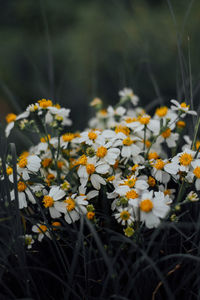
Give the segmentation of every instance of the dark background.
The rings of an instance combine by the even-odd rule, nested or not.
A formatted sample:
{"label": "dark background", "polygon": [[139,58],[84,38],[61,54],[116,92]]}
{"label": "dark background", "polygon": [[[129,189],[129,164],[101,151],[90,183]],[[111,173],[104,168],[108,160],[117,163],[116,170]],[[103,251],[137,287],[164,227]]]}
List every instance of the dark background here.
{"label": "dark background", "polygon": [[29,104],[43,98],[49,98],[72,110],[72,118],[74,122],[74,129],[84,129],[91,114],[88,104],[93,98],[97,96],[102,98],[105,104],[115,104],[118,100],[118,91],[124,87],[132,87],[135,93],[139,95],[141,100],[141,105],[164,103],[168,104],[171,98],[190,102],[189,83],[189,47],[190,49],[192,79],[194,95],[194,105],[197,110],[198,103],[200,44],[199,39],[200,1],[176,0],[171,0],[174,16],[173,20],[167,0],[69,0],[0,0],[0,114],[2,122],[8,112],[20,113]]}

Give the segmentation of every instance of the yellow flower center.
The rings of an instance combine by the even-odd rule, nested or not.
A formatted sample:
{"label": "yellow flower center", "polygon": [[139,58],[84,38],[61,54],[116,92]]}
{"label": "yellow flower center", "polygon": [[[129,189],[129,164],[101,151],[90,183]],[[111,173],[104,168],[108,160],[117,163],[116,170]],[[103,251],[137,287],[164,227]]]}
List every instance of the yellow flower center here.
{"label": "yellow flower center", "polygon": [[48,133],[48,136],[43,137],[39,140],[43,143],[47,143],[51,138],[51,137]]}
{"label": "yellow flower center", "polygon": [[9,165],[6,170],[7,175],[11,175],[13,172],[13,167],[12,169]]}
{"label": "yellow flower center", "polygon": [[125,135],[129,135],[130,133],[130,129],[128,127],[120,125],[118,125],[117,127],[116,125],[115,132],[116,133],[120,133],[121,132],[125,134]]}
{"label": "yellow flower center", "polygon": [[146,125],[148,124],[150,120],[150,116],[149,115],[146,115],[138,117],[138,120],[141,124]]}
{"label": "yellow flower center", "polygon": [[135,199],[139,197],[137,196],[139,196],[135,190],[131,190],[126,193],[126,198],[129,199]]}
{"label": "yellow flower center", "polygon": [[87,161],[87,159],[86,155],[83,155],[78,159],[77,164],[84,165],[86,165]]}
{"label": "yellow flower center", "polygon": [[105,109],[103,109],[99,111],[100,115],[104,117],[107,116],[107,110]]}
{"label": "yellow flower center", "polygon": [[197,151],[200,146],[200,140],[197,140],[196,143],[196,149]]}
{"label": "yellow flower center", "polygon": [[17,185],[18,189],[19,192],[23,192],[27,187],[25,183],[21,181],[19,181]]}
{"label": "yellow flower center", "polygon": [[179,161],[181,165],[186,166],[190,165],[190,164],[193,159],[192,155],[187,153],[183,153],[179,158]]}
{"label": "yellow flower center", "polygon": [[113,176],[108,177],[107,180],[108,182],[112,182],[115,178],[114,174]]}
{"label": "yellow flower center", "polygon": [[162,134],[163,138],[168,139],[166,138],[170,137],[171,133],[171,129],[169,128],[168,128],[163,132],[162,132],[161,136]]}
{"label": "yellow flower center", "polygon": [[44,168],[49,167],[52,162],[52,159],[50,158],[46,158],[42,160],[42,165]]}
{"label": "yellow flower center", "polygon": [[65,200],[63,201],[68,205],[66,207],[67,211],[71,211],[74,210],[75,206],[75,202],[72,198],[68,198]]}
{"label": "yellow flower center", "polygon": [[137,119],[135,118],[128,118],[124,121],[127,123],[131,123],[137,121]]}
{"label": "yellow flower center", "polygon": [[53,180],[55,177],[55,175],[51,173],[48,173],[47,177],[46,175],[47,180]]}
{"label": "yellow flower center", "polygon": [[74,136],[74,134],[72,133],[67,133],[63,135],[62,134],[62,138],[64,142],[69,142],[73,140]]}
{"label": "yellow flower center", "polygon": [[135,178],[131,178],[133,179],[129,179],[124,182],[124,184],[130,187],[130,188],[134,187],[137,179]]}
{"label": "yellow flower center", "polygon": [[168,108],[165,106],[161,107],[156,109],[156,115],[160,117],[164,117],[167,113],[168,112]]}
{"label": "yellow flower center", "polygon": [[41,224],[38,229],[38,233],[43,233],[47,231],[47,226],[42,224]]}
{"label": "yellow flower center", "polygon": [[151,152],[148,154],[148,158],[149,160],[154,159],[158,159],[159,156],[157,152]]}
{"label": "yellow flower center", "polygon": [[128,146],[132,145],[133,143],[133,142],[130,137],[128,137],[123,140],[123,145]]}
{"label": "yellow flower center", "polygon": [[60,227],[61,225],[61,223],[57,221],[53,222],[52,221],[52,225],[54,228],[53,229],[54,231],[58,229],[55,227]]}
{"label": "yellow flower center", "polygon": [[94,173],[95,171],[95,166],[92,164],[87,164],[86,169],[87,173],[90,175]]}
{"label": "yellow flower center", "polygon": [[23,168],[27,166],[27,158],[23,157],[19,160],[18,165],[20,168]]}
{"label": "yellow flower center", "polygon": [[68,181],[64,181],[61,187],[63,190],[67,190],[66,191],[70,189],[70,183]]}
{"label": "yellow flower center", "polygon": [[91,140],[95,140],[97,138],[97,134],[94,132],[92,131],[91,130],[88,134],[89,139]]}
{"label": "yellow flower center", "polygon": [[6,117],[6,122],[9,123],[10,123],[16,120],[17,115],[13,113],[9,113]]}
{"label": "yellow flower center", "polygon": [[180,120],[181,121],[177,121],[176,126],[179,128],[183,128],[187,125],[186,124],[185,122]]}
{"label": "yellow flower center", "polygon": [[191,106],[189,105],[188,105],[184,102],[183,102],[180,104],[181,108],[189,108]]}
{"label": "yellow flower center", "polygon": [[44,109],[48,107],[54,106],[53,105],[53,104],[51,100],[42,99],[38,101],[40,107]]}
{"label": "yellow flower center", "polygon": [[153,207],[153,204],[151,200],[149,199],[144,199],[146,200],[142,200],[140,204],[140,209],[143,211],[148,213],[148,212],[152,211]]}
{"label": "yellow flower center", "polygon": [[158,170],[159,170],[163,169],[165,164],[162,159],[157,159],[154,165],[153,166]]}
{"label": "yellow flower center", "polygon": [[107,153],[107,149],[103,146],[102,146],[98,148],[97,151],[96,156],[100,158],[106,157],[105,156]]}
{"label": "yellow flower center", "polygon": [[149,186],[154,187],[156,183],[156,180],[151,176],[148,177],[148,182]]}
{"label": "yellow flower center", "polygon": [[[145,140],[145,145],[148,149],[151,145],[151,142],[149,140]],[[143,142],[144,144],[144,139]]]}
{"label": "yellow flower center", "polygon": [[134,164],[136,165],[132,166],[131,171],[134,172],[136,171],[139,166],[138,164]]}
{"label": "yellow flower center", "polygon": [[116,160],[115,164],[113,166],[114,169],[117,169],[119,164],[119,160]]}
{"label": "yellow flower center", "polygon": [[165,191],[164,189],[164,194],[165,196],[170,195],[171,195],[170,189],[166,189]]}
{"label": "yellow flower center", "polygon": [[60,169],[64,166],[64,162],[62,161],[57,161],[57,167]]}
{"label": "yellow flower center", "polygon": [[125,221],[129,220],[130,216],[130,213],[129,212],[124,210],[124,212],[123,210],[120,214],[120,218]]}
{"label": "yellow flower center", "polygon": [[87,217],[90,221],[91,220],[94,218],[95,214],[94,212],[87,212]]}
{"label": "yellow flower center", "polygon": [[46,195],[43,197],[43,201],[42,201],[45,208],[52,207],[54,203],[54,201],[52,197],[48,195]]}
{"label": "yellow flower center", "polygon": [[198,178],[200,178],[200,168],[198,165],[193,171],[194,175]]}

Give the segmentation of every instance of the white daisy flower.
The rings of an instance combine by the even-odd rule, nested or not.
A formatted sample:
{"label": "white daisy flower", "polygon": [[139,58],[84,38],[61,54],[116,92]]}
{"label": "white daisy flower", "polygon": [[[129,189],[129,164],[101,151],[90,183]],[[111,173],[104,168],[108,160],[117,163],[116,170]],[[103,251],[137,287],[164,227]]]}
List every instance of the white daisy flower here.
{"label": "white daisy flower", "polygon": [[108,173],[109,169],[109,165],[104,163],[98,162],[97,163],[96,158],[87,158],[87,160],[85,164],[79,166],[78,171],[77,173],[80,178],[81,185],[85,186],[87,183],[89,179],[95,189],[99,190],[101,186],[101,184],[106,185],[106,182],[99,174],[103,175],[104,174]]}
{"label": "white daisy flower", "polygon": [[120,101],[123,102],[125,102],[130,99],[133,105],[136,106],[138,104],[139,98],[138,96],[134,94],[133,90],[130,88],[124,88],[123,90],[119,91],[119,96],[121,97]]}
{"label": "white daisy flower", "polygon": [[140,132],[144,130],[145,126],[156,135],[159,133],[160,128],[160,124],[159,120],[151,119],[151,116],[147,114],[143,114],[142,116],[138,117],[138,121],[136,121],[132,123],[129,124],[129,127],[134,130],[135,133]]}
{"label": "white daisy flower", "polygon": [[28,180],[30,178],[29,174],[32,173],[37,173],[39,170],[41,166],[41,159],[36,155],[31,155],[25,156],[23,155],[19,160],[17,166],[17,170],[18,174],[20,174],[24,180]]}
{"label": "white daisy flower", "polygon": [[197,112],[193,111],[191,111],[189,110],[190,106],[191,105],[188,105],[184,102],[180,103],[176,100],[173,99],[172,98],[171,103],[175,105],[171,105],[171,109],[175,111],[179,111],[180,112],[182,117],[184,117],[186,114],[197,115]]}
{"label": "white daisy flower", "polygon": [[70,224],[80,219],[80,215],[84,214],[84,216],[87,212],[86,206],[88,205],[88,201],[86,200],[85,199],[85,195],[76,197],[76,193],[71,196],[66,198],[64,201],[60,202],[60,201],[55,203],[55,206],[58,211],[65,214],[64,216],[65,220],[68,224]]}
{"label": "white daisy flower", "polygon": [[171,208],[165,203],[167,202],[165,198],[164,193],[160,192],[155,192],[155,197],[153,197],[153,191],[149,191],[151,192],[147,192],[143,193],[139,204],[140,212],[140,220],[146,224],[147,228],[152,228],[157,227],[160,223],[160,219],[161,219],[165,218]]}
{"label": "white daisy flower", "polygon": [[[17,186],[18,190],[19,208],[20,209],[26,208],[28,206],[27,204],[27,200],[31,202],[32,204],[36,204],[35,199],[32,193],[26,184],[22,181],[18,181]],[[16,200],[15,197],[15,193],[13,189],[10,194],[11,196],[11,200]]]}
{"label": "white daisy flower", "polygon": [[154,178],[158,181],[162,183],[166,183],[169,182],[170,178],[170,176],[164,169],[165,166],[168,161],[168,160],[157,159],[151,162],[152,168],[151,173]]}
{"label": "white daisy flower", "polygon": [[41,242],[44,237],[45,236],[46,236],[51,239],[51,236],[49,231],[48,230],[47,226],[43,224],[39,223],[36,223],[38,224],[32,226],[32,231],[38,234],[38,241]]}
{"label": "white daisy flower", "polygon": [[52,186],[49,192],[49,194],[44,196],[42,201],[45,208],[49,208],[49,212],[52,218],[59,218],[61,215],[59,211],[56,208],[55,202],[61,199],[65,196],[65,191],[63,190],[58,186]]}
{"label": "white daisy flower", "polygon": [[118,212],[114,213],[114,217],[116,218],[117,222],[122,224],[123,226],[127,225],[131,225],[134,221],[134,218],[132,214],[132,208],[128,207],[124,208],[120,207],[118,208]]}
{"label": "white daisy flower", "polygon": [[200,189],[200,159],[196,159],[198,160],[195,160],[191,162],[192,170],[189,171],[186,177],[187,180],[188,178],[188,181],[192,183],[193,180],[195,180],[195,187],[198,192]]}

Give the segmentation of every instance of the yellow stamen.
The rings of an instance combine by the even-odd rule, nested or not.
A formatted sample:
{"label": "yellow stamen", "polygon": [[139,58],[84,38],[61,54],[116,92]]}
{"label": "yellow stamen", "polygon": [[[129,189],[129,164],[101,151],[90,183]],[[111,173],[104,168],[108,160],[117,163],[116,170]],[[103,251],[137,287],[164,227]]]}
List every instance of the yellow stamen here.
{"label": "yellow stamen", "polygon": [[75,206],[75,201],[71,198],[67,198],[67,199],[63,201],[67,204],[66,208],[69,212],[70,211],[74,210]]}
{"label": "yellow stamen", "polygon": [[156,184],[156,180],[151,176],[148,177],[148,182],[149,186],[154,187]]}
{"label": "yellow stamen", "polygon": [[144,199],[146,200],[142,200],[140,204],[140,209],[143,211],[148,213],[148,212],[152,211],[153,207],[153,204],[151,200],[149,199]]}
{"label": "yellow stamen", "polygon": [[74,134],[72,133],[67,133],[63,135],[62,134],[62,138],[64,142],[71,142],[73,140],[74,136]]}
{"label": "yellow stamen", "polygon": [[38,101],[40,107],[44,109],[48,108],[49,107],[53,106],[53,104],[51,100],[42,99]]}
{"label": "yellow stamen", "polygon": [[156,115],[160,117],[164,117],[167,113],[168,112],[168,108],[166,106],[162,106],[164,107],[157,108],[155,114],[156,112]]}
{"label": "yellow stamen", "polygon": [[124,210],[124,212],[123,210],[120,214],[120,218],[125,221],[127,221],[130,217],[130,213],[129,212]]}
{"label": "yellow stamen", "polygon": [[94,132],[92,131],[91,130],[88,134],[89,139],[91,140],[95,140],[97,138],[97,134]]}
{"label": "yellow stamen", "polygon": [[96,156],[100,158],[101,158],[105,157],[107,153],[107,149],[103,146],[102,146],[98,148],[97,151]]}
{"label": "yellow stamen", "polygon": [[158,170],[159,170],[163,169],[165,164],[162,159],[157,159],[153,166]]}
{"label": "yellow stamen", "polygon": [[89,175],[93,174],[95,171],[95,166],[92,164],[87,164],[86,166],[86,170]]}
{"label": "yellow stamen", "polygon": [[179,160],[180,164],[186,166],[190,165],[190,164],[193,159],[192,155],[187,153],[183,153],[179,158]]}
{"label": "yellow stamen", "polygon": [[168,139],[166,138],[170,137],[171,133],[171,129],[169,128],[168,128],[163,132],[162,132],[161,136],[162,134],[163,138]]}
{"label": "yellow stamen", "polygon": [[7,175],[11,175],[13,172],[13,167],[12,169],[9,165],[6,170]]}
{"label": "yellow stamen", "polygon": [[52,197],[48,195],[46,195],[43,197],[43,201],[42,201],[44,205],[45,208],[50,207],[52,207],[54,203],[54,201]]}
{"label": "yellow stamen", "polygon": [[25,168],[27,165],[27,158],[23,157],[19,160],[18,165],[20,168]]}
{"label": "yellow stamen", "polygon": [[132,145],[133,143],[133,142],[130,137],[128,137],[123,140],[123,145],[128,146]]}
{"label": "yellow stamen", "polygon": [[16,120],[17,115],[13,113],[9,113],[6,117],[6,122],[9,123],[10,123]]}
{"label": "yellow stamen", "polygon": [[129,199],[134,199],[138,198],[139,195],[138,194],[135,190],[131,190],[126,193],[126,198]]}
{"label": "yellow stamen", "polygon": [[198,165],[193,171],[194,175],[198,178],[200,178],[200,168]]}
{"label": "yellow stamen", "polygon": [[94,218],[95,214],[94,212],[87,212],[87,217],[90,221],[91,220]]}
{"label": "yellow stamen", "polygon": [[20,192],[26,191],[25,190],[27,187],[25,183],[21,181],[19,181],[17,185],[19,193]]}

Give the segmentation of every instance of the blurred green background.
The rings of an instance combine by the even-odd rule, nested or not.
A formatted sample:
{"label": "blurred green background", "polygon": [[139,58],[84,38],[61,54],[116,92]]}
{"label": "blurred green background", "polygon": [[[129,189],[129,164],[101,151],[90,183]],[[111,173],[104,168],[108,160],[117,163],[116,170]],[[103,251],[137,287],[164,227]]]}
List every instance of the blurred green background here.
{"label": "blurred green background", "polygon": [[[171,0],[175,19],[173,20],[167,0],[60,0],[8,0],[10,1],[0,0],[0,104],[1,108],[0,115],[2,122],[9,111],[19,113],[29,104],[43,98],[50,98],[66,107],[70,107],[75,129],[83,129],[87,124],[88,118],[92,115],[87,103],[97,96],[101,97],[106,104],[115,104],[118,100],[118,91],[124,87],[132,87],[140,97],[142,105],[160,103],[167,102],[171,99],[189,98],[189,68],[188,47],[190,47],[192,80],[194,95],[194,107],[198,107],[200,44],[199,37],[200,1],[176,0]],[[182,87],[184,81],[186,88]]]}

